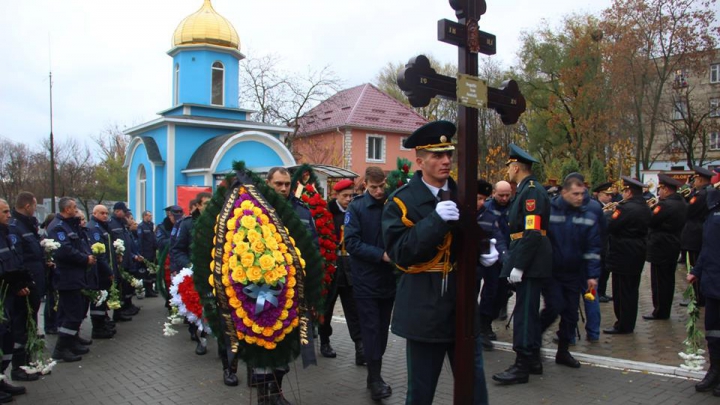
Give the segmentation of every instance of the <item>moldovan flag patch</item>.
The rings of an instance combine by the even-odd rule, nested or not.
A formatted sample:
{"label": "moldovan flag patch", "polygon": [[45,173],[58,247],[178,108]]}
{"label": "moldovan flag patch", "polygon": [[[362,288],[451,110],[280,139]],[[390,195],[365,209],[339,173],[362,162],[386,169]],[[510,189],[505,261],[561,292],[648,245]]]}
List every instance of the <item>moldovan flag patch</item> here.
{"label": "moldovan flag patch", "polygon": [[525,226],[525,230],[541,230],[541,217],[538,215],[527,215],[526,218]]}

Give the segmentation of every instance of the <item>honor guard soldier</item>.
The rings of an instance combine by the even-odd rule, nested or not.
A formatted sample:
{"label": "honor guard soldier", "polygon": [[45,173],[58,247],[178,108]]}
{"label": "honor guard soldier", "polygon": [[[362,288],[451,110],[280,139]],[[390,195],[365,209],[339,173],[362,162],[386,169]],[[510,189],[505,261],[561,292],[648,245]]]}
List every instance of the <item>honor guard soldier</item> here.
{"label": "honor guard soldier", "polygon": [[[365,356],[367,363],[367,386],[371,392],[371,398],[376,401],[389,397],[392,393],[391,387],[381,377],[382,361],[387,344],[391,315],[395,296],[396,284],[394,269],[386,252],[382,234],[382,213],[386,197],[385,191],[386,177],[382,169],[376,166],[366,167],[363,185],[366,192],[353,200],[344,216],[344,238],[341,242],[350,255],[350,267],[354,284],[353,291],[356,302]],[[346,184],[345,193],[352,194],[354,184]]]}
{"label": "honor guard soldier", "polygon": [[[382,215],[382,227],[386,250],[389,257],[403,273],[397,286],[395,306],[392,317],[392,332],[406,339],[408,383],[406,404],[432,404],[439,376],[446,355],[453,356],[455,344],[456,275],[453,269],[455,254],[453,243],[453,223],[459,219],[459,210],[452,198],[456,195],[457,185],[450,177],[454,145],[450,142],[456,130],[455,124],[445,121],[435,121],[420,127],[404,142],[403,147],[416,150],[416,163],[419,168],[409,183],[398,189],[389,198]],[[476,372],[476,401],[487,401],[484,373]],[[482,357],[482,350],[477,350],[476,356]],[[478,396],[477,389],[481,389],[486,392]]]}
{"label": "honor guard soldier", "polygon": [[680,253],[680,237],[686,221],[687,205],[683,198],[676,192],[682,183],[663,173],[659,173],[658,197],[660,201],[652,209],[652,214],[649,229],[647,253],[647,261],[651,263],[651,282],[652,298],[654,310],[651,314],[642,316],[647,320],[669,319],[675,288],[675,272],[677,265],[677,259]]}
{"label": "honor guard soldier", "polygon": [[[692,166],[695,173],[693,184],[693,189],[687,198],[688,203],[687,214],[687,219],[681,235],[681,248],[685,253],[690,266],[694,266],[703,244],[703,225],[708,214],[706,201],[708,188],[712,186],[710,181],[714,174],[713,172],[698,166]],[[697,299],[697,303],[700,307],[704,305],[704,298],[701,290],[694,285]],[[686,306],[687,302],[680,305]]]}
{"label": "honor guard soldier", "polygon": [[707,192],[707,204],[709,215],[703,230],[703,237],[705,242],[696,263],[691,272],[687,277],[687,281],[694,284],[698,284],[706,299],[705,318],[705,336],[707,341],[710,363],[710,367],[704,379],[695,386],[697,392],[705,392],[713,390],[713,395],[720,397],[720,337],[720,251],[717,247],[717,241],[720,236],[720,191],[712,189]]}
{"label": "honor guard soldier", "polygon": [[513,324],[513,349],[516,353],[516,361],[510,368],[493,376],[494,380],[503,384],[524,383],[529,382],[529,374],[542,374],[542,365],[540,356],[541,336],[541,324],[539,315],[540,299],[542,285],[552,274],[552,247],[547,235],[550,213],[550,201],[543,186],[532,173],[532,164],[539,162],[516,144],[511,144],[507,164],[509,181],[517,183],[517,190],[509,211],[510,242],[508,254],[503,263],[502,277],[507,277],[508,281],[515,285],[516,297]]}
{"label": "honor guard soldier", "polygon": [[88,353],[89,349],[80,343],[79,336],[79,330],[86,313],[86,300],[81,290],[87,288],[87,268],[96,264],[96,259],[92,254],[90,247],[80,234],[80,218],[76,216],[78,211],[74,198],[64,197],[59,200],[58,206],[60,211],[48,228],[48,237],[57,241],[61,245],[53,254],[56,264],[54,282],[59,293],[58,312],[58,339],[51,358],[68,362],[82,360],[79,355]]}
{"label": "honor guard soldier", "polygon": [[330,337],[332,333],[331,323],[336,301],[339,295],[347,324],[348,330],[355,347],[355,365],[365,365],[365,360],[360,325],[353,292],[353,279],[350,268],[350,259],[344,238],[344,223],[347,210],[352,199],[355,185],[352,180],[346,179],[336,183],[332,188],[336,193],[336,198],[328,202],[328,209],[333,216],[338,245],[336,272],[326,300],[326,306],[323,323],[319,326],[318,331],[321,342],[321,353],[324,357],[335,358],[336,354],[330,344]]}
{"label": "honor guard soldier", "polygon": [[609,248],[607,258],[608,269],[612,274],[613,306],[617,320],[611,328],[607,328],[603,332],[609,334],[628,334],[633,333],[637,317],[640,280],[646,257],[646,239],[651,216],[651,212],[643,196],[643,190],[644,184],[633,178],[622,176],[623,184],[622,194],[623,198],[611,215],[608,225],[609,239]]}
{"label": "honor guard soldier", "polygon": [[[609,236],[607,230],[607,226],[601,234],[603,246],[601,254],[601,275],[598,281],[598,287],[597,291],[599,302],[605,303],[611,301],[612,297],[607,295],[607,285],[610,275],[606,265],[606,256],[608,245],[608,240]],[[597,186],[592,190],[595,195],[595,198],[602,206],[606,224],[612,214],[611,210],[605,208],[612,203],[614,192],[613,182],[606,182]]]}

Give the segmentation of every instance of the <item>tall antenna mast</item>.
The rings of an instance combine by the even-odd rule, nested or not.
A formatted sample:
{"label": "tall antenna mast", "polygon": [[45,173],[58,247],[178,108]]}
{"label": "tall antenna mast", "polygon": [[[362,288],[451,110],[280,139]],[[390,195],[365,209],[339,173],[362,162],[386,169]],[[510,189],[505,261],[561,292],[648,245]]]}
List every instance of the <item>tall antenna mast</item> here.
{"label": "tall antenna mast", "polygon": [[[49,55],[50,63],[49,78],[49,90],[50,112],[50,177],[51,199],[51,212],[56,214],[55,191],[55,170],[54,147],[53,120],[53,109],[52,88],[53,84],[52,79],[52,72],[50,46],[49,47]],[[50,42],[50,36],[49,38],[49,44]]]}

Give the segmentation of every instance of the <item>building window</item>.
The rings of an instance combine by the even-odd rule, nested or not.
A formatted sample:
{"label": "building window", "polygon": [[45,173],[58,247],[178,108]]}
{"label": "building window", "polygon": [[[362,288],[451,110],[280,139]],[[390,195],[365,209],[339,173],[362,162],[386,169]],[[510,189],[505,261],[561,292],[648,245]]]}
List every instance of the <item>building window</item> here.
{"label": "building window", "polygon": [[712,117],[720,117],[720,98],[711,98],[709,101],[710,107],[709,116]]}
{"label": "building window", "polygon": [[720,64],[712,64],[710,70],[710,83],[720,83]]}
{"label": "building window", "polygon": [[679,100],[680,101],[675,101],[672,114],[672,120],[683,120],[686,116],[687,118],[687,105],[685,101]]}
{"label": "building window", "polygon": [[137,176],[137,199],[138,207],[136,212],[140,215],[146,210],[147,184],[146,177],[146,171],[144,165],[138,165]]}
{"label": "building window", "polygon": [[175,65],[173,81],[174,83],[173,90],[174,88],[173,101],[173,105],[178,105],[179,103],[179,70],[180,72],[179,64]]}
{"label": "building window", "polygon": [[367,150],[366,159],[367,162],[381,162],[381,163],[385,161],[385,136],[375,135],[368,135],[366,139],[366,152]]}
{"label": "building window", "polygon": [[400,150],[406,151],[411,150],[413,149],[411,148],[406,148],[403,146],[405,142],[408,138],[407,136],[405,137],[401,137],[400,142]]}
{"label": "building window", "polygon": [[720,150],[720,133],[718,132],[711,132],[709,138],[709,149],[714,150]]}
{"label": "building window", "polygon": [[224,105],[224,65],[220,62],[214,62],[212,66],[212,93],[211,104],[220,106]]}

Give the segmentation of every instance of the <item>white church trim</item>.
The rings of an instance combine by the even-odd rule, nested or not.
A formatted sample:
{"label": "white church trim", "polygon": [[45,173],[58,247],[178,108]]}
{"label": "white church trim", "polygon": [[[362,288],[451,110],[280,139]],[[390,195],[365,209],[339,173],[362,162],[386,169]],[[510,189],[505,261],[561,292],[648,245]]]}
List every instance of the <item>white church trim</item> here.
{"label": "white church trim", "polygon": [[211,164],[210,169],[210,174],[214,173],[217,169],[218,165],[226,153],[235,145],[242,142],[255,141],[264,144],[273,150],[283,162],[283,166],[292,166],[296,164],[295,159],[285,145],[276,138],[266,133],[257,131],[244,131],[231,137],[220,147]]}
{"label": "white church trim", "polygon": [[169,206],[174,205],[176,200],[175,191],[175,124],[169,124],[167,128],[167,154],[166,177],[166,205]]}

